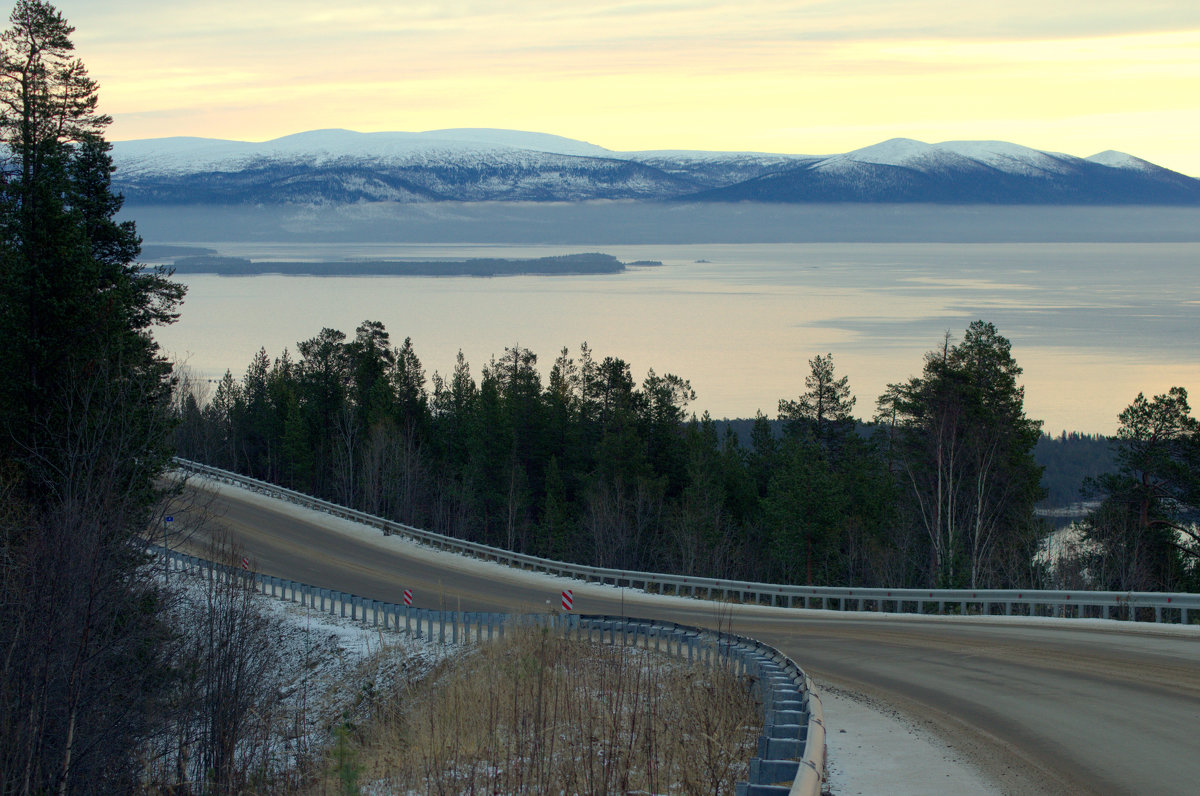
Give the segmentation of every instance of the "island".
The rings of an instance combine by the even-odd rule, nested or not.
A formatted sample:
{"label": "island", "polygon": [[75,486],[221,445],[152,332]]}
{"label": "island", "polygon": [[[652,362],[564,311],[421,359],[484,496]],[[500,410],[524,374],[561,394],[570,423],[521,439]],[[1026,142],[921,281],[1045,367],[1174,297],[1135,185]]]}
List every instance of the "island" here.
{"label": "island", "polygon": [[[176,274],[214,274],[224,276],[247,276],[271,274],[294,276],[468,276],[481,277],[527,275],[585,275],[622,273],[627,265],[611,255],[599,253],[582,253],[526,259],[476,258],[464,260],[439,260],[421,261],[399,260],[357,260],[314,262],[280,261],[254,261],[249,259],[208,254],[183,257],[174,260],[173,268]],[[634,265],[649,265],[649,261],[637,261]]]}

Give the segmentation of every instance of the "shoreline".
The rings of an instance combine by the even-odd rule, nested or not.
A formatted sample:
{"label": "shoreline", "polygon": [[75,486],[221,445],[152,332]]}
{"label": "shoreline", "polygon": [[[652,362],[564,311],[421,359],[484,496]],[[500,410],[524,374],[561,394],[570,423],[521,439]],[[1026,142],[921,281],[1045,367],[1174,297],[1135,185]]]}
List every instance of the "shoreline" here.
{"label": "shoreline", "polygon": [[475,258],[460,260],[349,260],[318,262],[308,261],[255,261],[247,258],[223,256],[207,251],[200,254],[173,258],[171,266],[177,275],[210,274],[222,276],[256,276],[263,275],[341,277],[365,276],[369,277],[388,276],[435,277],[444,276],[577,275],[622,274],[628,266],[647,267],[662,265],[659,261],[640,260],[627,264],[610,255],[596,252],[532,258]]}

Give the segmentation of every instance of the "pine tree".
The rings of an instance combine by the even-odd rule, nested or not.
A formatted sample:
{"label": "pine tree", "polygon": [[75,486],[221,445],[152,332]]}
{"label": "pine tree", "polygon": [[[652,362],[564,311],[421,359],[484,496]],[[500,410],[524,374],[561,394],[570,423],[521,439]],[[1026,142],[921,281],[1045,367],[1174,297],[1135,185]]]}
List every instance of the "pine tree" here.
{"label": "pine tree", "polygon": [[0,205],[0,373],[0,489],[8,506],[0,534],[0,719],[0,792],[117,792],[130,790],[136,771],[135,749],[151,727],[152,703],[164,681],[154,587],[139,578],[142,556],[134,537],[146,528],[157,478],[169,460],[171,370],[152,340],[152,327],[173,320],[184,290],[160,271],[143,271],[135,262],[140,243],[132,224],[114,220],[122,201],[110,191],[111,161],[102,134],[110,119],[98,112],[97,86],[73,52],[72,27],[48,2],[19,0],[0,39],[0,137],[3,141]]}
{"label": "pine tree", "polygon": [[1042,424],[1026,417],[1023,405],[1024,390],[1016,381],[1022,372],[1011,354],[1011,345],[992,324],[977,320],[969,326],[961,343],[953,345],[948,334],[940,348],[928,354],[922,376],[890,386],[880,401],[879,423],[890,426],[888,454],[895,460],[928,540],[930,585],[981,587],[994,576],[992,564],[1007,548],[1027,543],[1037,531],[1032,508],[1042,494],[1040,483],[1041,470],[1032,457]]}
{"label": "pine tree", "polygon": [[1118,471],[1101,476],[1092,483],[1103,500],[1084,525],[1089,539],[1096,544],[1100,554],[1093,573],[1100,587],[1137,590],[1167,590],[1194,589],[1200,581],[1200,534],[1196,527],[1200,514],[1200,421],[1192,417],[1186,389],[1173,386],[1168,392],[1148,399],[1141,393],[1119,416],[1120,426],[1114,442]]}
{"label": "pine tree", "polygon": [[806,391],[795,400],[779,400],[779,419],[784,422],[788,435],[795,437],[810,434],[828,452],[837,446],[838,439],[853,431],[854,420],[851,414],[855,402],[848,385],[848,377],[836,378],[832,354],[818,355],[809,361],[810,373],[805,380]]}

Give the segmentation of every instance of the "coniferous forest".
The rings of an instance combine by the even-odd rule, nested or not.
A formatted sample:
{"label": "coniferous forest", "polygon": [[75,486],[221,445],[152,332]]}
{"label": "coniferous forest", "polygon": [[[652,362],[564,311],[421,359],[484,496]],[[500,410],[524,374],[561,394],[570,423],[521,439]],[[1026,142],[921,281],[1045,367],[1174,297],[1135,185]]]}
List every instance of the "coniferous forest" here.
{"label": "coniferous forest", "polygon": [[536,353],[512,347],[474,372],[461,355],[449,373],[429,373],[408,339],[396,345],[381,323],[367,321],[351,336],[329,328],[274,358],[261,350],[239,379],[229,374],[208,394],[197,384],[179,392],[176,436],[179,455],[237,471],[423,528],[540,556],[614,567],[795,583],[903,586],[1033,587],[1051,577],[1034,561],[1048,529],[1033,513],[1044,492],[1033,451],[1041,439],[1040,424],[1026,417],[1010,344],[990,323],[974,322],[958,342],[949,337],[927,355],[921,374],[889,388],[869,428],[855,422],[850,385],[836,374],[832,355],[814,356],[799,395],[779,400],[777,423],[760,414],[743,443],[733,431],[687,411],[695,396],[686,379],[653,371],[638,385],[626,360],[581,348],[559,351],[544,381]]}

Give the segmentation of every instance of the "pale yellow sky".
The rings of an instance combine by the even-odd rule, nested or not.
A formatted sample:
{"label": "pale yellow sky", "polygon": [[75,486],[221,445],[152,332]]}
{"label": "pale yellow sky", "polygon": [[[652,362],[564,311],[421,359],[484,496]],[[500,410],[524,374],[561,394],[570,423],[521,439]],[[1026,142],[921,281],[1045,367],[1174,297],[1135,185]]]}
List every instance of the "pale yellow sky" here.
{"label": "pale yellow sky", "polygon": [[846,151],[900,135],[924,140],[997,139],[1083,156],[1107,149],[1122,150],[1194,176],[1200,175],[1200,4],[1194,0],[905,0],[745,0],[735,3],[694,0],[606,0],[577,4],[536,0],[411,2],[332,1],[63,0],[57,4],[75,26],[77,50],[101,85],[102,108],[114,116],[113,140],[181,135],[260,140],[316,128],[416,131],[452,127],[498,127],[553,133],[620,150],[691,148],[819,154]]}

